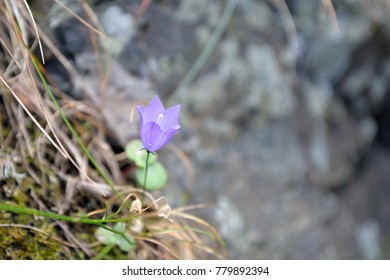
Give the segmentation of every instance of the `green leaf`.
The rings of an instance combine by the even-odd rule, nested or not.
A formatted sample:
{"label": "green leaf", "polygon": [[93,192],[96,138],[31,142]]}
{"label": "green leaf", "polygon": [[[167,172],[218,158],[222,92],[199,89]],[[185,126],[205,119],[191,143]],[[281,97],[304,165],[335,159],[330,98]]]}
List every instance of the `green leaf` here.
{"label": "green leaf", "polygon": [[115,239],[114,243],[119,246],[119,248],[123,251],[127,252],[135,248],[136,243],[134,239],[130,234],[126,232],[125,231],[125,224],[120,222],[121,223],[117,223],[114,227],[114,231],[115,230],[119,232],[125,232],[124,234],[126,237],[125,239],[123,236],[116,234],[115,235]]}
{"label": "green leaf", "polygon": [[[147,176],[145,189],[150,191],[162,189],[166,184],[168,179],[168,175],[166,170],[162,164],[158,162],[154,162],[153,164],[149,164]],[[144,182],[145,168],[140,168],[140,167],[136,169],[136,174],[135,172],[136,178],[138,183],[143,186]]]}
{"label": "green leaf", "polygon": [[99,227],[95,232],[95,237],[102,243],[106,245],[115,243],[114,242],[113,233],[101,227]]}
{"label": "green leaf", "polygon": [[[138,167],[145,168],[146,159],[147,155],[147,151],[145,150],[141,141],[137,139],[133,140],[128,143],[125,149],[126,154],[128,158],[135,162],[135,163]],[[152,153],[149,156],[148,163],[151,164],[155,162],[156,160],[156,155]]]}
{"label": "green leaf", "polygon": [[123,223],[118,223],[114,226],[113,230],[124,233],[125,237],[114,232],[112,232],[108,230],[101,227],[98,228],[95,233],[96,238],[101,242],[106,245],[114,244],[118,246],[122,251],[127,252],[134,249],[136,246],[136,242],[135,240],[129,233],[125,232],[125,224]]}

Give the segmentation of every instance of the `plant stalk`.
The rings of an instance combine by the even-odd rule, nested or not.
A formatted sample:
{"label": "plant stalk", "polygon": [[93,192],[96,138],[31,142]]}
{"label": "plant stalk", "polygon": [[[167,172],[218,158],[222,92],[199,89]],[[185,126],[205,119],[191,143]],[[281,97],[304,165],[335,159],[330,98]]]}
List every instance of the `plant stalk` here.
{"label": "plant stalk", "polygon": [[142,205],[143,204],[145,196],[146,186],[147,179],[148,165],[149,157],[151,152],[147,150],[146,151],[147,153],[145,165],[145,171],[143,183],[142,201]]}

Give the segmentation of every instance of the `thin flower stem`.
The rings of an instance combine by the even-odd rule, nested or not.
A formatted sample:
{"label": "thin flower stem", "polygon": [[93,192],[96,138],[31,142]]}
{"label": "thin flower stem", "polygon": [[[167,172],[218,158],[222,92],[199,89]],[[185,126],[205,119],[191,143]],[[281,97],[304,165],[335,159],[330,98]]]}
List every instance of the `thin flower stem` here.
{"label": "thin flower stem", "polygon": [[145,165],[145,171],[143,183],[142,201],[142,205],[143,204],[145,196],[146,185],[147,179],[148,165],[149,157],[151,152],[147,150],[146,151],[147,153]]}

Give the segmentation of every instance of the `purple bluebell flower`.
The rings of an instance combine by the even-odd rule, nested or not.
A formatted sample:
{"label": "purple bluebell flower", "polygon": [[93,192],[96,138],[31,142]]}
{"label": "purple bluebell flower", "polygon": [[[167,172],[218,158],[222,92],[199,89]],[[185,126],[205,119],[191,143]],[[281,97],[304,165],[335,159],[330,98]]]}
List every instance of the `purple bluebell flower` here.
{"label": "purple bluebell flower", "polygon": [[180,110],[180,105],[176,105],[171,107],[166,110],[157,95],[156,95],[146,108],[142,106],[138,105],[137,107],[140,117],[140,136],[144,147],[147,151],[152,152],[156,151],[163,147],[172,137],[179,128],[180,130],[180,126],[178,122]]}

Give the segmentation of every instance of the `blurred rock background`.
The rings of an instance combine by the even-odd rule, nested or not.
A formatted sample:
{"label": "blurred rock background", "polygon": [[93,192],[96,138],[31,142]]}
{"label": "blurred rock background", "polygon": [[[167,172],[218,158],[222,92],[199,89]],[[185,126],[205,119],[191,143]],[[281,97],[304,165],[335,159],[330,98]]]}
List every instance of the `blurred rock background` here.
{"label": "blurred rock background", "polygon": [[[390,92],[390,6],[388,1],[321,0],[272,0],[266,1],[246,0],[234,1],[235,10],[222,37],[196,79],[179,95],[172,94],[204,47],[230,1],[152,0],[142,14],[136,18],[142,1],[117,0],[113,1],[89,1],[108,37],[102,37],[100,43],[108,49],[111,59],[108,70],[109,75],[104,92],[104,102],[100,103],[101,83],[97,61],[87,28],[53,1],[31,1],[39,22],[86,81],[81,84],[66,73],[55,59],[47,55],[47,68],[56,84],[65,92],[77,99],[85,99],[102,109],[108,123],[119,139],[114,145],[123,147],[130,140],[138,136],[138,117],[130,124],[130,110],[137,100],[150,100],[157,92],[165,102],[182,104],[181,133],[175,137],[174,143],[187,155],[192,167],[190,172],[170,149],[161,150],[160,157],[170,173],[169,185],[163,191],[173,205],[188,203],[205,203],[214,207],[200,213],[214,224],[228,243],[229,259],[372,259],[390,257]],[[62,0],[66,5],[82,17],[86,17],[78,1]]]}

